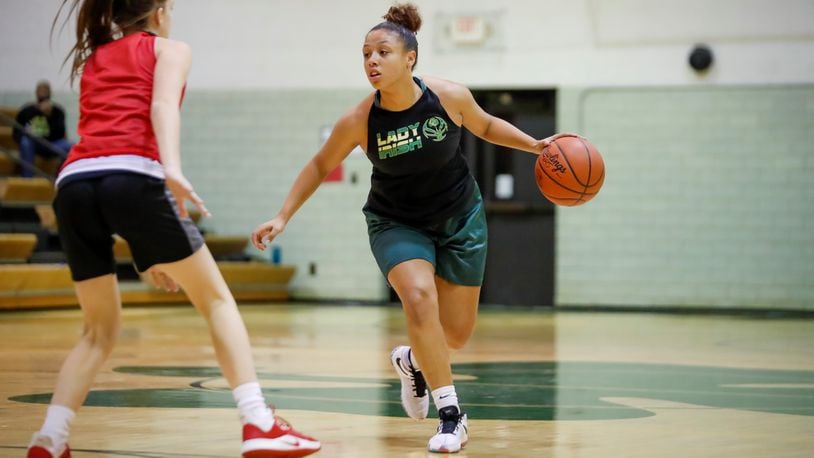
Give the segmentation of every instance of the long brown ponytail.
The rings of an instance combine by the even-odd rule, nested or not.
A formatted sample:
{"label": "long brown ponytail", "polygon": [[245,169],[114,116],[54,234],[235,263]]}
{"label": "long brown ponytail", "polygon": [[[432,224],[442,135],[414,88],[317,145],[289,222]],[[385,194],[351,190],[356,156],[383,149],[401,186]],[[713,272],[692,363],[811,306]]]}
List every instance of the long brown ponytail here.
{"label": "long brown ponytail", "polygon": [[59,17],[66,5],[70,4],[63,28],[73,14],[77,14],[76,31],[76,42],[65,58],[64,64],[72,59],[71,74],[71,80],[72,84],[80,73],[86,61],[96,48],[114,40],[120,34],[131,29],[143,29],[147,24],[148,17],[155,8],[165,4],[167,0],[64,0],[53,21],[51,30],[52,34]]}

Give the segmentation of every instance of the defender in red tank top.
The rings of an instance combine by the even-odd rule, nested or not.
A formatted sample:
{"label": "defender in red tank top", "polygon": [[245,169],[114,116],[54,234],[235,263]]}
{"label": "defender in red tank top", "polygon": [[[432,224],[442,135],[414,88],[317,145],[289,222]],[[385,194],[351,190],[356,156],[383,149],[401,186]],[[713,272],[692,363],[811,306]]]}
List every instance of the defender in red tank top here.
{"label": "defender in red tank top", "polygon": [[79,141],[67,159],[65,165],[79,159],[120,154],[136,154],[161,162],[151,120],[151,108],[154,71],[156,60],[154,44],[157,36],[144,32],[136,32],[101,46],[89,57],[82,72],[80,98],[80,119],[78,127]]}
{"label": "defender in red tank top", "polygon": [[[222,373],[232,389],[243,427],[242,456],[256,458],[309,455],[320,449],[320,442],[299,432],[277,417],[265,400],[256,376],[249,338],[234,299],[200,233],[188,214],[184,202],[191,201],[207,217],[208,212],[180,168],[180,106],[191,61],[190,46],[167,38],[171,29],[173,0],[63,0],[72,6],[68,16],[77,11],[77,42],[73,49],[72,82],[81,72],[79,143],[75,146],[59,174],[54,205],[61,240],[84,316],[84,333],[62,365],[43,426],[35,433],[27,452],[27,458],[71,458],[68,438],[71,424],[102,364],[111,352],[120,328],[121,304],[112,249],[114,233],[127,240],[137,269],[156,285],[177,291],[180,286],[207,321]],[[190,456],[198,456],[205,450],[189,450]]]}

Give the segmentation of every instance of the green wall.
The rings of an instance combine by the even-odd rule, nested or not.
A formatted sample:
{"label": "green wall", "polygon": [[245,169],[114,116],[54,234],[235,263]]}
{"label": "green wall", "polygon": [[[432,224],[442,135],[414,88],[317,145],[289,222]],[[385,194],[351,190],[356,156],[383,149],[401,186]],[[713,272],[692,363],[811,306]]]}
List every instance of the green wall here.
{"label": "green wall", "polygon": [[560,129],[575,130],[590,138],[604,155],[607,175],[602,192],[585,207],[557,209],[556,303],[562,305],[627,305],[744,307],[814,309],[814,85],[801,86],[566,89],[560,93]]}
{"label": "green wall", "polygon": [[[814,309],[814,85],[791,86],[603,88],[561,88],[558,93],[558,124],[561,131],[578,131],[593,141],[605,157],[607,177],[600,195],[582,207],[557,209],[556,304],[563,305],[745,307]],[[320,129],[331,124],[349,107],[360,100],[367,90],[238,91],[192,89],[183,106],[182,148],[185,170],[215,215],[202,226],[221,234],[244,235],[278,209],[296,174],[320,146]],[[364,156],[352,155],[345,163],[345,180],[323,185],[299,213],[279,240],[284,262],[299,268],[293,284],[295,297],[383,300],[389,296],[370,253],[361,209],[368,191],[370,166]],[[70,123],[76,123],[76,95],[62,92],[54,97],[66,107]],[[16,105],[32,96],[26,92],[0,93],[0,105]],[[318,268],[313,276],[308,272],[312,263]]]}

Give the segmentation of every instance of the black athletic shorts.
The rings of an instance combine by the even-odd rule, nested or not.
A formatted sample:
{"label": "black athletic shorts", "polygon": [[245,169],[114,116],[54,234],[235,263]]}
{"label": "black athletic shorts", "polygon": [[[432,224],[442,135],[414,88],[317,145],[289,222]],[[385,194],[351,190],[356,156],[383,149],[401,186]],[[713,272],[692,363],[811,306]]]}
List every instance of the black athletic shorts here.
{"label": "black athletic shorts", "polygon": [[137,269],[143,272],[155,264],[179,261],[191,255],[203,245],[202,236],[192,220],[178,215],[175,199],[165,186],[164,180],[142,174],[127,172],[113,172],[101,176],[74,179],[61,185],[58,190],[53,205],[56,214],[62,247],[66,254],[74,281],[80,281],[116,272],[113,251],[113,234],[118,234],[128,242]]}

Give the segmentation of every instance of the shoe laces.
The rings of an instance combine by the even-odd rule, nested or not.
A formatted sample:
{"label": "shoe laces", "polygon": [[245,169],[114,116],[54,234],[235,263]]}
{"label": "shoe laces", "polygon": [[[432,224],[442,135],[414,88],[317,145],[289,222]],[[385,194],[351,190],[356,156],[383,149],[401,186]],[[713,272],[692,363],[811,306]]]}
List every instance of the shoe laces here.
{"label": "shoe laces", "polygon": [[410,358],[411,348],[408,352],[406,360],[406,366],[409,372],[409,376],[411,380],[412,387],[416,397],[425,397],[427,389],[427,385],[422,373],[414,368]]}
{"label": "shoe laces", "polygon": [[427,388],[426,382],[422,373],[411,368],[411,378],[413,387],[416,397],[425,397]]}
{"label": "shoe laces", "polygon": [[455,406],[450,406],[439,410],[439,414],[440,422],[438,432],[442,434],[455,434],[460,422],[462,415]]}

